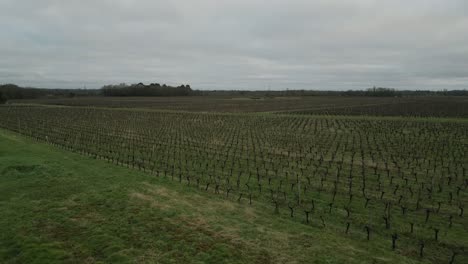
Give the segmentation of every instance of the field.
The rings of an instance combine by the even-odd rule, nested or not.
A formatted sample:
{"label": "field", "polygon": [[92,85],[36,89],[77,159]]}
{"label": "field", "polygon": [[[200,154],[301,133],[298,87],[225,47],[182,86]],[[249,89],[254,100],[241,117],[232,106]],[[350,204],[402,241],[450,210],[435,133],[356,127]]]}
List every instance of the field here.
{"label": "field", "polygon": [[[387,246],[386,240],[380,243],[369,243],[342,236],[331,231],[307,226],[273,214],[269,206],[248,206],[179,184],[168,179],[121,167],[39,143],[11,132],[0,130],[0,211],[0,263],[228,263],[306,263],[312,260],[316,263],[357,263],[383,260],[395,263],[410,263],[407,259],[383,249]],[[342,247],[338,254],[330,254],[331,250]]]}
{"label": "field", "polygon": [[12,100],[12,103],[51,105],[122,108],[140,108],[156,110],[199,112],[235,112],[239,113],[260,112],[271,112],[299,114],[328,115],[360,115],[383,116],[406,116],[429,117],[459,117],[468,118],[468,98],[460,96],[456,97],[439,97],[435,96],[429,97],[357,97],[335,96],[271,97],[257,97],[193,96],[191,97],[92,97],[58,98],[22,100]]}
{"label": "field", "polygon": [[[56,199],[77,206],[91,202],[93,210],[103,209],[107,215],[76,220],[88,224],[90,234],[102,234],[105,241],[113,230],[120,233],[117,257],[142,258],[142,262],[158,262],[157,257],[171,247],[173,255],[163,256],[161,262],[189,262],[290,263],[328,262],[385,263],[467,263],[468,223],[464,209],[468,200],[467,153],[468,136],[467,99],[443,97],[400,98],[301,97],[293,98],[225,98],[190,97],[186,98],[100,98],[81,98],[17,101],[0,108],[0,125],[3,129],[4,159],[12,159],[2,164],[2,181],[10,181],[14,186],[3,189],[32,188],[37,180],[45,207],[54,194],[46,195],[45,190],[62,186]],[[89,257],[91,263],[98,260],[109,262],[114,251],[90,249],[90,243],[102,244],[107,242],[80,242],[76,239],[71,245],[63,241],[77,231],[53,229],[43,243],[52,243],[52,251],[64,252],[66,259]],[[46,160],[35,161],[24,169],[20,157],[34,151],[51,152],[56,168],[61,166],[62,155],[73,157],[74,162],[64,161],[64,178],[57,179],[46,167],[45,179],[33,177]],[[42,226],[47,233],[49,225],[69,224],[72,220],[68,205],[58,203],[51,208],[52,219],[27,224],[33,234]],[[28,208],[36,200],[26,194],[16,196],[6,193],[1,204],[13,216],[0,218],[8,226],[18,214],[10,201],[15,198]],[[73,199],[73,186],[78,183],[83,193],[96,192],[97,197]],[[160,241],[144,235],[171,235],[169,240]],[[152,227],[152,216],[167,226]],[[141,236],[142,241],[133,241],[134,231]],[[2,254],[7,258],[12,256],[12,251],[4,250]],[[19,163],[21,167],[7,166],[8,162]],[[51,147],[38,143],[32,144],[29,140],[48,143]],[[118,207],[131,202],[131,208]],[[74,243],[81,243],[82,248],[74,248]],[[12,239],[4,235],[3,242]]]}

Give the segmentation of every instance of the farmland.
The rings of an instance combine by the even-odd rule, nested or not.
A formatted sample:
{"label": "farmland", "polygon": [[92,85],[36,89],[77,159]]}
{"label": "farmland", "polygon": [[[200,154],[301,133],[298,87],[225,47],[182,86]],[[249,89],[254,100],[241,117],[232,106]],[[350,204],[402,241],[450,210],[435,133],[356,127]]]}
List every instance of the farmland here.
{"label": "farmland", "polygon": [[[245,208],[261,208],[270,213],[266,218],[285,219],[295,228],[310,232],[342,236],[359,244],[375,244],[400,262],[451,263],[467,263],[468,257],[465,250],[468,243],[466,207],[468,199],[467,157],[468,131],[468,110],[466,98],[435,97],[413,98],[326,97],[264,98],[225,98],[189,97],[185,98],[90,98],[44,99],[16,101],[0,108],[0,127],[69,152],[74,152],[128,171],[128,178],[133,173],[168,182],[180,189],[203,194],[206,199],[220,200]],[[366,256],[362,261],[369,262],[395,261]],[[275,259],[256,262],[292,262]]]}
{"label": "farmland", "polygon": [[294,114],[323,115],[359,115],[382,116],[405,116],[428,117],[468,117],[468,98],[463,96],[453,97],[444,96],[412,97],[367,97],[325,96],[269,97],[268,96],[258,97],[203,96],[191,96],[189,97],[87,97],[65,98],[52,98],[21,100],[12,100],[11,103],[30,104],[74,106],[117,108],[140,108],[152,110],[160,110],[194,112],[226,112],[237,113],[270,112]]}
{"label": "farmland", "polygon": [[195,188],[189,188],[165,177],[154,177],[140,171],[113,165],[101,160],[97,160],[41,143],[4,130],[0,130],[0,174],[2,181],[0,188],[0,263],[216,263],[338,263],[359,263],[385,260],[394,263],[412,263],[410,259],[387,250],[387,241],[374,241],[370,243],[342,235],[331,230],[317,228],[274,215],[269,205],[246,206]]}

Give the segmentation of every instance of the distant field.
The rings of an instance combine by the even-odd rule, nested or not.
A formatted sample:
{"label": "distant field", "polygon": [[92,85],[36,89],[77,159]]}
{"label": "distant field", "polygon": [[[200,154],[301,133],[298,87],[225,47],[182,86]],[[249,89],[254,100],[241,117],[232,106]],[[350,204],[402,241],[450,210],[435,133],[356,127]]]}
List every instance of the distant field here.
{"label": "distant field", "polygon": [[[207,113],[173,112],[139,109],[121,109],[78,107],[18,106],[11,105],[0,107],[0,126],[61,148],[115,164],[143,171],[154,177],[163,177],[203,192],[248,206],[258,204],[281,217],[289,218],[307,228],[324,229],[362,243],[378,244],[389,254],[395,241],[394,256],[402,256],[415,262],[448,263],[454,255],[457,263],[467,263],[468,258],[464,250],[468,243],[467,220],[465,210],[468,199],[467,163],[468,119],[385,117],[343,117],[264,113]],[[373,261],[395,263],[390,259]],[[311,239],[312,245],[323,242]],[[305,241],[298,241],[298,246]]]}
{"label": "distant field", "polygon": [[12,103],[30,103],[56,105],[79,106],[111,107],[116,108],[142,108],[179,111],[214,112],[262,112],[286,110],[293,110],[305,108],[314,108],[331,107],[347,105],[356,105],[376,103],[388,103],[399,102],[393,98],[367,98],[363,97],[359,98],[343,97],[278,97],[274,98],[266,97],[232,97],[192,96],[190,97],[85,97],[53,99],[15,100]]}
{"label": "distant field", "polygon": [[395,102],[357,105],[345,105],[341,106],[310,109],[302,110],[295,110],[284,112],[282,113],[312,115],[351,115],[355,116],[359,115],[372,116],[399,116],[422,117],[455,117],[468,118],[468,98],[460,97],[434,97],[436,98],[427,97],[425,98],[420,98],[408,99]]}
{"label": "distant field", "polygon": [[297,97],[277,97],[273,98],[267,97],[258,98],[254,97],[207,97],[197,96],[195,97],[86,97],[51,99],[17,100],[10,101],[14,103],[18,103],[75,106],[83,106],[121,108],[139,108],[178,111],[201,112],[283,112],[297,114],[330,115],[363,115],[386,116],[412,116],[435,117],[468,117],[468,97],[411,97],[399,98],[361,97],[319,96]]}

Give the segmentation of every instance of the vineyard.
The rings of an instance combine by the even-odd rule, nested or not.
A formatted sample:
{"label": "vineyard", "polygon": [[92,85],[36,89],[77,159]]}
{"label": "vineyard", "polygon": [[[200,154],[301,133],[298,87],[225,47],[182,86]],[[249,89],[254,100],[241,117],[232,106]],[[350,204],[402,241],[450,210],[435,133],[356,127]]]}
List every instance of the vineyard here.
{"label": "vineyard", "polygon": [[296,110],[288,111],[289,114],[318,115],[346,115],[387,116],[399,116],[422,117],[453,117],[468,118],[468,110],[467,108],[468,100],[459,98],[455,99],[455,98],[443,100],[439,98],[424,98],[426,99],[410,100],[403,100],[396,102],[383,104],[361,105],[352,105],[301,110]]}
{"label": "vineyard", "polygon": [[142,108],[154,110],[184,111],[193,112],[232,112],[236,113],[270,112],[292,114],[319,115],[354,115],[432,117],[455,117],[468,118],[468,98],[463,96],[451,97],[447,96],[407,97],[359,97],[337,96],[308,96],[286,97],[251,97],[205,96],[190,96],[188,97],[87,97],[65,98],[54,98],[11,100],[11,103],[73,106],[116,108]]}
{"label": "vineyard", "polygon": [[[412,104],[414,99],[397,98],[361,99],[357,102],[346,98],[323,100],[320,105],[311,107],[310,99],[279,99],[273,102],[266,99],[256,104],[246,100],[208,104],[201,99],[190,106],[179,101],[121,101],[76,99],[54,104],[77,105],[81,107],[25,105],[11,104],[0,108],[0,127],[64,149],[142,171],[155,177],[163,177],[187,186],[248,206],[265,203],[277,217],[289,218],[302,224],[339,233],[360,241],[386,241],[389,250],[413,259],[433,263],[467,263],[468,222],[465,210],[468,199],[467,157],[468,123],[466,119],[420,118],[414,117],[467,117],[468,112],[464,98],[449,104],[441,99],[425,99]],[[413,116],[409,118],[346,117],[342,115]],[[231,109],[242,109],[242,113],[225,113]],[[275,113],[252,113],[257,112],[272,112],[276,103]],[[159,111],[155,109],[184,111]]]}

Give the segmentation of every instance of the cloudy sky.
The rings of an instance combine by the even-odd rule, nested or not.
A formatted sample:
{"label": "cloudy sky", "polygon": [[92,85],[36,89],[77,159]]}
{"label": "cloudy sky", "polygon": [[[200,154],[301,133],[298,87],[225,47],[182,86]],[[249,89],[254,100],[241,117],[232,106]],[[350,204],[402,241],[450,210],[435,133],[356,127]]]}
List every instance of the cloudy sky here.
{"label": "cloudy sky", "polygon": [[228,0],[27,0],[0,0],[0,83],[14,83],[27,86],[58,88],[96,88],[109,83],[158,82],[172,84],[187,83],[198,89],[328,89],[339,90],[368,88],[374,85],[404,89],[468,89],[468,1],[463,0]]}

